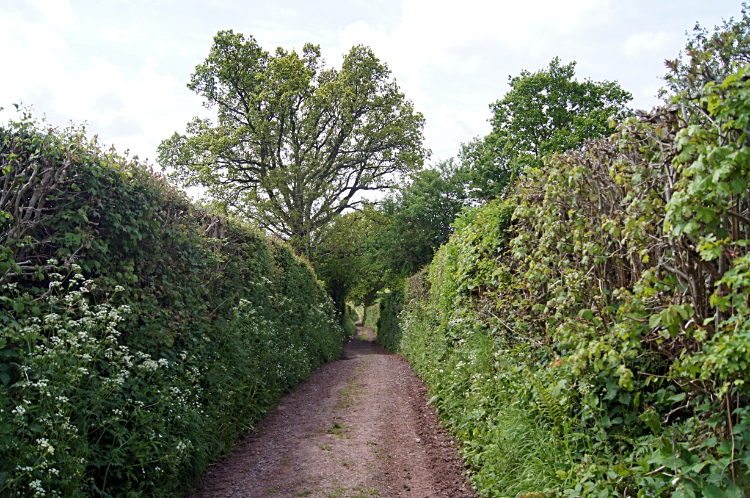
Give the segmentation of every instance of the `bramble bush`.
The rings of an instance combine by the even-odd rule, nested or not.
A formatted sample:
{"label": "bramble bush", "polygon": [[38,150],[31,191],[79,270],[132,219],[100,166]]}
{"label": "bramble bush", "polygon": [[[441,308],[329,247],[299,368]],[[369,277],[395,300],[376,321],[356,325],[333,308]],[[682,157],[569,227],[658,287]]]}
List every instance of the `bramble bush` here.
{"label": "bramble bush", "polygon": [[179,496],[281,397],[322,363],[341,355],[344,333],[330,301],[307,262],[296,257],[285,243],[267,238],[252,228],[194,205],[145,166],[103,149],[80,129],[51,129],[24,112],[20,119],[0,128],[0,383],[0,496]]}
{"label": "bramble bush", "polygon": [[750,142],[750,68],[736,68],[728,77],[705,84],[697,96],[682,93],[668,106],[624,120],[610,139],[590,142],[580,150],[548,158],[544,168],[529,169],[508,198],[493,201],[459,218],[455,235],[438,253],[427,271],[408,280],[400,322],[401,338],[388,346],[403,353],[430,386],[433,404],[461,443],[477,490],[484,496],[606,496],[739,498],[750,494],[750,391],[747,376],[750,371]]}

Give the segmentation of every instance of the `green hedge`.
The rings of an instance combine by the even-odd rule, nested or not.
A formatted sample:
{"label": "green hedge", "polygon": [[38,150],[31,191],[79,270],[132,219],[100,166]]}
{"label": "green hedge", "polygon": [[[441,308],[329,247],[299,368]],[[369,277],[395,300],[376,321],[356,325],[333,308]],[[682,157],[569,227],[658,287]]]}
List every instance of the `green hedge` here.
{"label": "green hedge", "polygon": [[145,166],[102,149],[77,129],[47,129],[26,116],[0,128],[0,248],[0,496],[179,496],[281,397],[322,363],[340,357],[344,335],[332,305],[307,262],[297,258],[285,243],[267,238],[249,226],[199,208]]}
{"label": "green hedge", "polygon": [[371,328],[377,333],[377,326],[380,315],[380,301],[378,298],[373,305],[369,306],[363,306],[363,325],[366,327]]}
{"label": "green hedge", "polygon": [[345,307],[343,319],[343,326],[345,333],[347,337],[354,337],[356,334],[356,326],[355,322],[358,318],[356,311],[348,304],[346,304]]}
{"label": "green hedge", "polygon": [[386,294],[380,299],[379,308],[379,315],[376,324],[377,335],[376,336],[376,343],[385,348],[391,351],[396,352],[401,339],[402,332],[399,317],[404,305],[404,292],[400,289],[395,289]]}
{"label": "green hedge", "polygon": [[528,171],[513,194],[472,211],[458,221],[456,234],[437,254],[426,280],[410,279],[401,324],[403,335],[398,347],[430,386],[433,404],[462,444],[464,455],[473,470],[472,480],[482,496],[655,496],[733,498],[750,495],[750,385],[747,377],[750,370],[750,146],[747,129],[750,118],[750,78],[744,67],[720,84],[707,83],[700,97],[627,120],[609,140],[588,143],[582,150],[548,159],[544,169]]}

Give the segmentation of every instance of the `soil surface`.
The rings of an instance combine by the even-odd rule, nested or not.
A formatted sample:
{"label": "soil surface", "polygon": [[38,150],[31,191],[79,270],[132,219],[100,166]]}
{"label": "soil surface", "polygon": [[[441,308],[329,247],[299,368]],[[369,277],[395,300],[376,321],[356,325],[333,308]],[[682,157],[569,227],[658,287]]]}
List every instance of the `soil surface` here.
{"label": "soil surface", "polygon": [[192,498],[277,497],[405,497],[416,498],[439,497],[462,498],[475,496],[464,476],[464,467],[451,440],[443,431],[432,407],[427,405],[427,390],[403,357],[389,353],[375,344],[373,330],[358,326],[356,337],[345,343],[343,359],[323,365],[299,388],[284,397],[277,407],[258,426],[256,432],[238,442],[232,455],[211,467],[200,486],[192,493]]}

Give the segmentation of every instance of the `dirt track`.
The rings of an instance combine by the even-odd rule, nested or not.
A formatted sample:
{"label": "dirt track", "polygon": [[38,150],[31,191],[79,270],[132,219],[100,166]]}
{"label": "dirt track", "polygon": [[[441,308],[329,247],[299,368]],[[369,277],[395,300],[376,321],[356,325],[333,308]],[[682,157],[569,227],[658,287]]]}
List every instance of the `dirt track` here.
{"label": "dirt track", "polygon": [[391,354],[374,344],[371,329],[358,328],[358,336],[346,343],[342,359],[322,366],[299,388],[286,396],[273,412],[259,425],[256,433],[239,442],[232,455],[211,468],[203,482],[193,494],[193,498],[224,497],[408,497],[412,498],[445,497],[455,498],[475,496],[462,475],[464,469],[449,438],[443,433],[433,409],[426,405],[426,389],[403,357]]}

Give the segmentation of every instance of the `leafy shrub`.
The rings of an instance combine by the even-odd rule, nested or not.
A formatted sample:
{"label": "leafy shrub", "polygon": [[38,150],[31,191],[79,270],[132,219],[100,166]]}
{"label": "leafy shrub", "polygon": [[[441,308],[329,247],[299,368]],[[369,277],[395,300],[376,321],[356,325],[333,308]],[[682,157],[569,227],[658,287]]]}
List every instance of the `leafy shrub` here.
{"label": "leafy shrub", "polygon": [[707,83],[697,100],[677,100],[675,105],[627,119],[609,140],[590,142],[580,150],[548,159],[544,169],[530,169],[509,200],[496,200],[464,216],[450,242],[437,253],[426,283],[409,280],[400,343],[390,346],[403,352],[430,386],[435,406],[461,441],[478,490],[487,497],[512,495],[738,497],[750,493],[750,460],[747,374],[750,369],[750,290],[748,246],[750,239],[749,157],[746,126],[750,118],[750,78],[743,67],[719,83]]}
{"label": "leafy shrub", "polygon": [[284,243],[264,237],[252,228],[197,207],[143,165],[104,151],[77,129],[47,129],[27,116],[0,129],[0,236],[3,242],[0,258],[0,496],[179,496],[285,393],[321,363],[340,356],[344,334],[329,300],[307,262],[296,257]]}
{"label": "leafy shrub", "polygon": [[401,326],[399,320],[399,316],[403,308],[404,300],[403,290],[397,289],[386,294],[381,298],[379,306],[379,316],[377,320],[377,329],[376,341],[379,345],[392,351],[397,351],[401,338]]}
{"label": "leafy shrub", "polygon": [[345,333],[347,337],[354,337],[356,334],[356,327],[355,320],[358,318],[355,310],[352,309],[350,305],[346,304],[345,307],[343,319],[343,325]]}
{"label": "leafy shrub", "polygon": [[363,306],[363,325],[366,327],[371,328],[377,333],[377,326],[380,314],[380,300],[378,300],[371,306]]}

